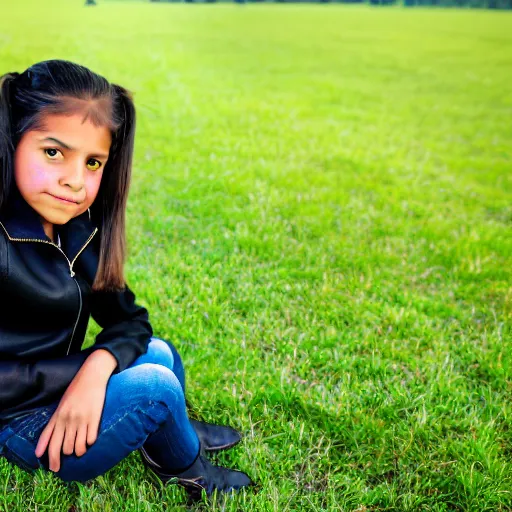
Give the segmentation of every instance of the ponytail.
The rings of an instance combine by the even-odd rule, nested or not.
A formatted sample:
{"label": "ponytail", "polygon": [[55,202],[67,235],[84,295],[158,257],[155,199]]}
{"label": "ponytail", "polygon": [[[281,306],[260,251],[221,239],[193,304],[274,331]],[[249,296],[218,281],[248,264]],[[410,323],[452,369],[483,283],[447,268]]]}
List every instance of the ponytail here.
{"label": "ponytail", "polygon": [[16,72],[4,74],[0,79],[0,211],[7,200],[11,190],[13,174],[12,169],[15,146],[14,148],[13,135],[14,130],[12,123],[11,101],[14,85],[14,81],[20,74]]}
{"label": "ponytail", "polygon": [[108,162],[103,176],[98,196],[91,208],[92,214],[101,226],[101,237],[99,265],[95,280],[93,284],[93,289],[120,289],[124,287],[123,271],[126,253],[125,214],[130,183],[135,133],[136,115],[131,93],[124,88],[116,84],[112,84],[112,91],[113,99],[117,104],[117,110],[120,114],[120,124],[113,135],[111,150],[111,157]]}

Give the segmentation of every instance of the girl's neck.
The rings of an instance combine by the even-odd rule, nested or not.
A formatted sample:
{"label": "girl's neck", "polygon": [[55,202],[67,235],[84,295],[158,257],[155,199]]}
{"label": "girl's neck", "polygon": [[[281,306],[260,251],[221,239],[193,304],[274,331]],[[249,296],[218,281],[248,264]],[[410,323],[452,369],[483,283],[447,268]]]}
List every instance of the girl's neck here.
{"label": "girl's neck", "polygon": [[54,225],[46,220],[42,218],[41,219],[41,220],[45,234],[54,242],[56,242],[54,238],[55,234]]}

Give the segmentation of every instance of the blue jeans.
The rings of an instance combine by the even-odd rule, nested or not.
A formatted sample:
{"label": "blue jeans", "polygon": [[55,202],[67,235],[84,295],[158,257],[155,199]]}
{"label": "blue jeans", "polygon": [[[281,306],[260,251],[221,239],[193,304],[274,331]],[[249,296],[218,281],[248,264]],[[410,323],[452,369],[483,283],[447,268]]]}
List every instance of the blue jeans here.
{"label": "blue jeans", "polygon": [[[185,380],[181,359],[174,346],[163,340],[152,338],[148,345],[147,353],[137,358],[131,366],[119,373],[113,375],[109,378],[97,439],[82,456],[61,454],[61,466],[56,475],[65,481],[87,481],[105,473],[133,451],[143,446],[153,460],[164,467],[174,469],[176,473],[192,464],[199,452],[199,440],[187,416],[184,394]],[[11,462],[28,471],[34,471],[40,468],[50,470],[47,451],[38,459],[34,453],[40,435],[59,404],[60,400],[50,405],[42,407],[29,414],[12,420],[0,430],[0,453]]]}

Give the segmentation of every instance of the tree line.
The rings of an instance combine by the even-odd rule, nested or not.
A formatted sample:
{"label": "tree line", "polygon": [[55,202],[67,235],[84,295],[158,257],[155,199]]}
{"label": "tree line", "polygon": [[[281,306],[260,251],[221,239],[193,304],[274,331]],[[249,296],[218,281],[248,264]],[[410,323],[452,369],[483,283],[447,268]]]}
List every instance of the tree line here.
{"label": "tree line", "polygon": [[[361,4],[365,3],[376,6],[395,5],[403,5],[404,7],[425,6],[451,7],[468,8],[479,8],[512,10],[512,0],[268,0],[276,3],[340,3]],[[151,2],[174,2],[197,3],[214,3],[220,0],[148,0]],[[264,2],[267,0],[233,0],[235,3]],[[96,5],[96,0],[85,0],[85,5]]]}
{"label": "tree line", "polygon": [[[509,10],[512,9],[512,0],[269,0],[275,3],[342,3],[361,4],[365,3],[376,6],[393,5],[402,5],[406,7],[425,6],[453,7],[470,8],[505,9]],[[171,2],[175,1],[179,2],[198,3],[202,3],[206,2],[213,3],[219,0],[149,0],[152,2]],[[268,0],[233,0],[238,3],[255,2],[264,2]]]}

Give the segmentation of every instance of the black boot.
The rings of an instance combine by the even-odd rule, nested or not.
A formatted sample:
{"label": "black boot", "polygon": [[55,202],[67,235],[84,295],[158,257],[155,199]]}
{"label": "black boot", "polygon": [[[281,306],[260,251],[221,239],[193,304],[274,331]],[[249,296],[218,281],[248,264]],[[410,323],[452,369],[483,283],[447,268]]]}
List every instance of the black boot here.
{"label": "black boot", "polygon": [[192,465],[187,469],[180,473],[174,474],[163,468],[151,459],[143,447],[140,448],[143,463],[153,471],[160,479],[164,483],[173,479],[177,479],[176,483],[184,487],[192,499],[196,500],[201,498],[203,489],[209,497],[212,495],[216,489],[220,492],[231,492],[254,484],[248,476],[248,475],[242,472],[211,464],[200,452]]}
{"label": "black boot", "polygon": [[241,441],[241,434],[231,427],[217,425],[195,420],[190,420],[191,423],[200,441],[202,449],[207,452],[215,452],[227,449],[232,447]]}

